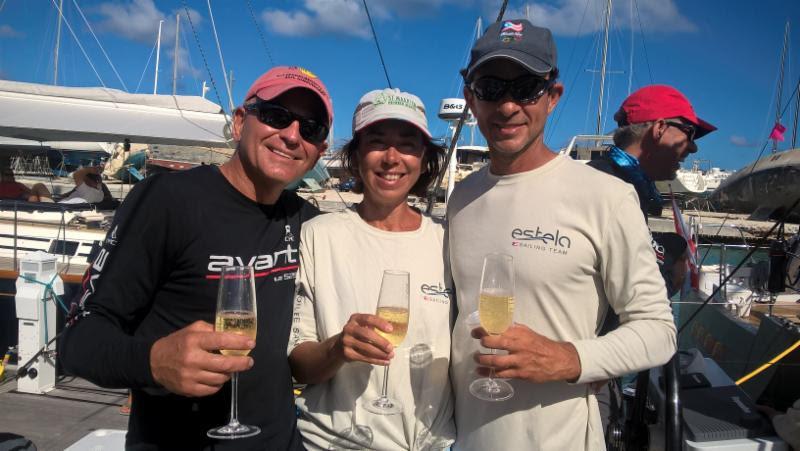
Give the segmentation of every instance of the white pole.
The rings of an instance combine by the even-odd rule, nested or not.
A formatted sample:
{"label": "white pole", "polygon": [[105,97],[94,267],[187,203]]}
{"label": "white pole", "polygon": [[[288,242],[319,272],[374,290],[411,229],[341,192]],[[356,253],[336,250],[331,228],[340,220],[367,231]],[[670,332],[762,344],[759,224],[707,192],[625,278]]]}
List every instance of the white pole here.
{"label": "white pole", "polygon": [[180,18],[180,14],[176,14],[176,19],[175,42],[174,60],[173,71],[173,85],[172,94],[176,96],[176,84],[178,67],[179,49],[179,40]]}
{"label": "white pole", "polygon": [[53,84],[58,86],[58,79],[57,81],[58,72],[59,54],[60,42],[61,30],[63,14],[63,0],[59,0],[57,29],[57,33],[55,46],[54,53],[54,73]]}
{"label": "white pole", "polygon": [[163,20],[159,20],[159,24],[157,42],[156,60],[155,67],[155,74],[153,94],[155,95],[157,94],[158,78],[160,52],[161,36]]}
{"label": "white pole", "polygon": [[633,13],[634,3],[633,5],[634,0],[630,0],[630,30],[631,34],[630,38],[631,42],[631,46],[629,60],[629,72],[628,89],[627,94],[630,95],[632,88],[633,71],[634,45],[634,29],[633,25],[634,21],[634,17]]}
{"label": "white pole", "polygon": [[602,118],[605,77],[607,65],[608,42],[609,36],[608,38],[610,23],[610,19],[612,4],[612,0],[608,0],[606,10],[603,54],[602,61],[599,97],[596,134],[601,136],[602,132]]}

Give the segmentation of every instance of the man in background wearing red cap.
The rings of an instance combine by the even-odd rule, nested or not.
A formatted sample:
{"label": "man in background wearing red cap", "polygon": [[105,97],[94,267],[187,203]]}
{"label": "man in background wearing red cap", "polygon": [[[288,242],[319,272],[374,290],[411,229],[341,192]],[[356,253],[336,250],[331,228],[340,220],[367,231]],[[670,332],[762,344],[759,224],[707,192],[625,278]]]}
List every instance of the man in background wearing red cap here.
{"label": "man in background wearing red cap", "polygon": [[692,106],[683,94],[673,87],[664,85],[651,85],[640,89],[625,99],[614,117],[619,127],[614,133],[614,145],[606,158],[592,161],[589,165],[615,176],[633,185],[639,195],[641,207],[646,219],[648,213],[660,215],[662,199],[653,182],[674,179],[681,164],[689,154],[697,152],[696,140],[715,130],[714,126],[698,118]]}
{"label": "man in background wearing red cap", "polygon": [[[715,130],[714,126],[699,118],[687,98],[675,88],[665,85],[652,85],[641,88],[625,99],[614,117],[618,124],[613,136],[614,144],[603,158],[591,161],[588,165],[614,176],[633,186],[639,198],[640,207],[647,223],[648,215],[660,216],[663,202],[654,182],[674,179],[677,171],[686,157],[698,150],[695,140]],[[682,237],[674,233],[665,233],[653,237],[651,243],[670,298],[679,291],[686,271],[687,244]],[[621,404],[621,391],[617,381],[612,381],[597,394],[604,430],[618,417]],[[617,327],[620,319],[610,309],[601,332],[603,334]]]}
{"label": "man in background wearing red cap", "polygon": [[[102,248],[86,276],[78,315],[60,343],[60,358],[65,370],[102,386],[133,389],[133,403],[126,442],[128,449],[253,449],[286,450],[302,449],[296,427],[291,378],[285,353],[291,322],[294,276],[298,261],[298,241],[301,224],[319,211],[284,187],[311,169],[326,148],[325,142],[333,116],[330,97],[321,81],[309,71],[294,67],[277,67],[262,75],[249,90],[242,105],[233,112],[232,136],[237,143],[235,154],[222,167],[204,166],[192,170],[147,178],[133,189],[119,209]],[[214,332],[217,287],[222,266],[247,265],[255,267],[258,320],[256,341],[244,336]],[[232,372],[240,372],[238,413],[242,423],[260,427],[260,434],[246,439],[215,441],[206,437],[207,430],[227,423],[230,412],[230,388],[227,383]],[[219,349],[250,350],[249,356],[222,356]]]}

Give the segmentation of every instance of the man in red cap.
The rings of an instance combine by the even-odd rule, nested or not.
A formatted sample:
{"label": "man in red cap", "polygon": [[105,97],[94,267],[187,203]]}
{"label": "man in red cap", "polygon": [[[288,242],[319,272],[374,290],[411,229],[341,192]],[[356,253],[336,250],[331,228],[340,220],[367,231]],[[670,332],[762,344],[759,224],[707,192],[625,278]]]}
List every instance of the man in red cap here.
{"label": "man in red cap", "polygon": [[[639,198],[639,203],[646,222],[649,215],[660,216],[663,202],[654,182],[674,179],[681,164],[688,155],[698,150],[695,140],[715,130],[714,126],[699,118],[687,98],[675,88],[665,85],[649,85],[638,90],[625,99],[614,117],[619,125],[613,136],[614,144],[604,158],[591,161],[588,165],[614,176],[633,186]],[[673,296],[681,287],[686,268],[686,240],[674,233],[665,233],[651,238],[651,242],[669,297]],[[612,381],[597,394],[604,431],[619,414],[617,406],[621,406],[621,391],[617,381]],[[619,318],[610,308],[600,334],[605,334],[619,326]]]}
{"label": "man in red cap", "polygon": [[638,90],[625,99],[614,117],[619,127],[614,133],[614,144],[606,158],[592,161],[589,165],[618,177],[634,186],[640,199],[640,205],[644,214],[660,214],[662,200],[654,185],[654,181],[673,180],[681,164],[689,154],[697,152],[696,140],[715,130],[714,126],[699,118],[687,98],[675,88],[665,85],[650,85]]}
{"label": "man in red cap", "polygon": [[[298,263],[298,240],[301,224],[319,212],[285,187],[312,168],[326,148],[325,142],[333,116],[330,96],[321,81],[309,71],[295,67],[278,67],[262,75],[247,92],[243,104],[233,112],[232,135],[237,144],[235,154],[222,167],[204,166],[184,172],[154,176],[136,185],[118,210],[103,246],[86,276],[78,313],[60,343],[60,359],[66,371],[107,387],[131,388],[134,397],[125,447],[136,449],[255,449],[288,450],[302,449],[296,426],[291,377],[285,352],[290,330],[295,271]],[[214,331],[217,290],[222,267],[238,265],[255,267],[258,320],[256,339]],[[240,372],[238,414],[240,422],[260,428],[260,434],[250,438],[218,441],[207,438],[207,430],[228,423],[231,397],[227,382],[233,372]],[[219,350],[248,350],[249,356],[220,355]]]}

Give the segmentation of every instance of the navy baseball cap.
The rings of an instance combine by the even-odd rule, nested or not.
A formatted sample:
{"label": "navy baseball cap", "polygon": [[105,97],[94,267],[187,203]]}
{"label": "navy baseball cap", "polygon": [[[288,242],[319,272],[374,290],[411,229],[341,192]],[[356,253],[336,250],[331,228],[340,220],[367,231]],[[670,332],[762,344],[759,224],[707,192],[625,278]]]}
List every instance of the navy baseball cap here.
{"label": "navy baseball cap", "polygon": [[471,57],[467,68],[460,71],[466,80],[471,80],[474,70],[484,63],[494,59],[503,58],[512,60],[536,75],[544,76],[557,67],[557,51],[550,29],[534,26],[528,20],[522,19],[498,21],[489,26],[481,38],[476,42],[471,51]]}

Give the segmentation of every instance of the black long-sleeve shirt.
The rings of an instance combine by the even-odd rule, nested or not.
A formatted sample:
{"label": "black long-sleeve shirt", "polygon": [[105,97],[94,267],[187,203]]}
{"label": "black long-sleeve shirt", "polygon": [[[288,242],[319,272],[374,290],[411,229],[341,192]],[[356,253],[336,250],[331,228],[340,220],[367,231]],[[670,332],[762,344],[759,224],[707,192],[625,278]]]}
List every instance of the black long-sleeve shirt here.
{"label": "black long-sleeve shirt", "polygon": [[[251,201],[231,186],[217,168],[208,166],[184,172],[152,177],[138,184],[119,208],[103,246],[84,280],[83,307],[85,314],[68,329],[60,343],[60,360],[67,371],[103,386],[133,389],[133,405],[127,438],[127,449],[302,449],[296,427],[290,371],[285,352],[291,321],[295,271],[298,263],[298,243],[301,223],[318,214],[318,210],[291,192],[284,192],[276,204],[269,206]],[[188,398],[169,393],[154,382],[148,361],[153,342],[198,320],[214,323],[219,270],[225,265],[254,265],[256,276],[258,327],[253,368],[239,375],[239,419],[244,423],[260,426],[262,433],[252,438],[216,442],[206,437],[206,430],[227,423],[230,410],[230,384],[214,395],[201,398]]]}

